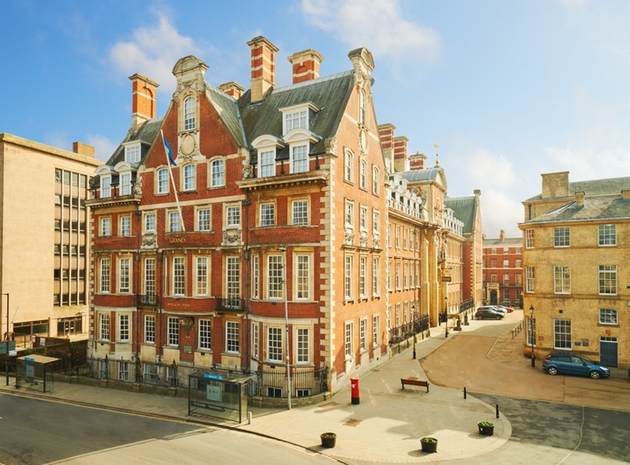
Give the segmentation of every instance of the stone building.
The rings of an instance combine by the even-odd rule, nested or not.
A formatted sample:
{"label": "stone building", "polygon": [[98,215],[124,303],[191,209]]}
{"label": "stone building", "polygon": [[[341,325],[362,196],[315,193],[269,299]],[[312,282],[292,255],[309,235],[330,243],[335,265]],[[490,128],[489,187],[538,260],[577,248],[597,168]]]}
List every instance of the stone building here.
{"label": "stone building", "polygon": [[523,273],[522,260],[522,238],[505,238],[505,231],[501,229],[499,238],[489,239],[484,237],[483,242],[484,272],[484,300],[489,304],[494,305],[498,304],[522,308]]}
{"label": "stone building", "polygon": [[[0,319],[0,328],[3,335],[9,332],[16,342],[17,347],[30,347],[36,337],[58,337],[75,339],[88,339],[88,280],[89,272],[88,223],[89,211],[86,205],[89,181],[95,170],[102,162],[95,159],[93,147],[78,142],[74,143],[72,152],[29,140],[2,132],[0,136],[0,234],[0,292],[2,301]],[[9,328],[5,327],[9,311]]]}
{"label": "stone building", "polygon": [[626,367],[630,365],[630,314],[628,310],[630,295],[630,177],[574,182],[569,182],[569,172],[542,174],[542,193],[523,202],[524,208],[524,221],[518,226],[523,232],[524,297],[525,331],[524,352],[529,355],[534,347],[537,359],[553,351],[571,351],[582,354],[611,367]]}
{"label": "stone building", "polygon": [[319,78],[321,55],[310,49],[288,57],[293,66],[293,84],[279,88],[275,83],[275,57],[278,49],[262,36],[249,41],[251,52],[251,86],[248,90],[234,81],[214,88],[203,77],[208,66],[193,55],[180,59],[172,70],[178,85],[165,116],[155,115],[155,81],[138,74],[131,76],[133,111],[131,129],[108,162],[97,170],[90,203],[94,211],[92,227],[93,271],[90,356],[98,363],[100,376],[123,381],[138,381],[177,386],[187,382],[187,374],[196,369],[255,374],[257,394],[269,397],[305,397],[329,390],[333,392],[384,361],[388,354],[385,228],[387,218],[386,175],[372,100],[373,57],[365,47],[349,52],[351,70]]}

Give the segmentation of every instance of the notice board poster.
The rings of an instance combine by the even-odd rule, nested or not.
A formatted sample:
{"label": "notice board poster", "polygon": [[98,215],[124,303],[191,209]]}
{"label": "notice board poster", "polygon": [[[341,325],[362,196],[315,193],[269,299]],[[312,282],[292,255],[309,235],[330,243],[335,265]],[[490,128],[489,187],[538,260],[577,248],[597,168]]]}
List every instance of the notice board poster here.
{"label": "notice board poster", "polygon": [[207,399],[212,401],[221,402],[222,398],[221,391],[221,386],[208,383],[206,387]]}

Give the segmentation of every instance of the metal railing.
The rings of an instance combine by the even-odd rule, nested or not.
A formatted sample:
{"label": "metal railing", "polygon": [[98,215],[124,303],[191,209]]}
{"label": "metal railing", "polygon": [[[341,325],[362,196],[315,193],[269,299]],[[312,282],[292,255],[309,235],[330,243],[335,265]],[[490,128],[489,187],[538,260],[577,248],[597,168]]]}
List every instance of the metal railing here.
{"label": "metal railing", "polygon": [[389,330],[389,344],[392,345],[397,344],[411,337],[415,334],[420,333],[429,329],[429,317],[427,316],[418,317],[413,321]]}

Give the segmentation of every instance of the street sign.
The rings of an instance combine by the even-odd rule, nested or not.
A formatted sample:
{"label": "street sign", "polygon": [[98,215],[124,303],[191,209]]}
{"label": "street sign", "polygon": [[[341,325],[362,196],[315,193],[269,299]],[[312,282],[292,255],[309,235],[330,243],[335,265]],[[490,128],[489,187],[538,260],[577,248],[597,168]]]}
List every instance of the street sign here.
{"label": "street sign", "polygon": [[[15,341],[10,341],[6,342],[0,342],[0,355],[5,355],[10,351],[15,351],[16,344]],[[13,355],[11,354],[9,353],[9,355]]]}

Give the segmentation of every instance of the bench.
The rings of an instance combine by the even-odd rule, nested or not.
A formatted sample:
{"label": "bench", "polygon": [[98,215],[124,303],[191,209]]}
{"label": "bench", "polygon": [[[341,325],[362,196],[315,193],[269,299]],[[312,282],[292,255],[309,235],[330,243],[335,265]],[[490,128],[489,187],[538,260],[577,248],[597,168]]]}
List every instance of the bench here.
{"label": "bench", "polygon": [[404,390],[404,386],[407,385],[422,386],[426,387],[426,391],[428,394],[429,390],[429,382],[427,381],[409,378],[405,379],[406,378],[401,378],[402,389]]}

